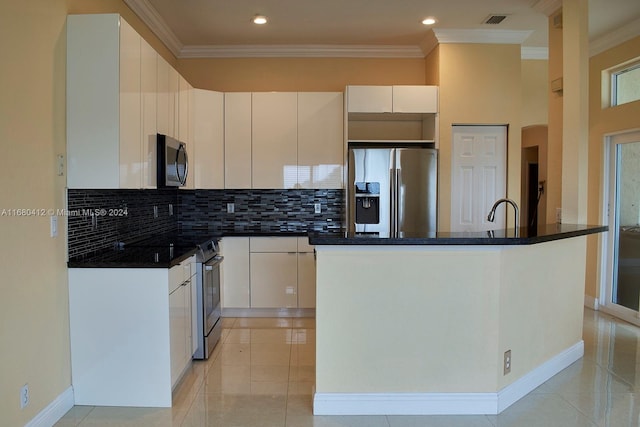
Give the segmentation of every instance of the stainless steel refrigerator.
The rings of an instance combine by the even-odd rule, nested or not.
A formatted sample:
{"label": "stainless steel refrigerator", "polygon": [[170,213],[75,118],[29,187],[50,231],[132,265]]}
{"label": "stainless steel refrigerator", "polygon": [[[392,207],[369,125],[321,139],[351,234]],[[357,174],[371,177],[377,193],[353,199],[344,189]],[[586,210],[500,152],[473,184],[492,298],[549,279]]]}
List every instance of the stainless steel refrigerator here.
{"label": "stainless steel refrigerator", "polygon": [[435,233],[437,228],[437,150],[430,148],[418,148],[402,146],[368,147],[357,146],[349,148],[348,230],[352,232],[373,233],[391,237],[401,237],[416,234]]}

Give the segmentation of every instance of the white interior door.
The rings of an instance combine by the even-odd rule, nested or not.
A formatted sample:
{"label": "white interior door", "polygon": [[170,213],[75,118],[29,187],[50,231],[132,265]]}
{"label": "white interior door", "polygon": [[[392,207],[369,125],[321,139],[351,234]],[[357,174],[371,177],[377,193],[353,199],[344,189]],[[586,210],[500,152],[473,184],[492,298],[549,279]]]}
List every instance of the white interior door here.
{"label": "white interior door", "polygon": [[506,228],[506,204],[502,205],[497,209],[494,223],[487,221],[487,216],[493,204],[497,199],[506,197],[506,162],[507,126],[453,126],[451,201],[451,231],[481,231]]}

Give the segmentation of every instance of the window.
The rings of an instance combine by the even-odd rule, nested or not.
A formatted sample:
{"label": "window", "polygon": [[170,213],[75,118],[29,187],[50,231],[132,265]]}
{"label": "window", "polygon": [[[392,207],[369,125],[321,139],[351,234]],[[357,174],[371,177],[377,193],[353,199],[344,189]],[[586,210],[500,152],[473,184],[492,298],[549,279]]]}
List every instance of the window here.
{"label": "window", "polygon": [[638,62],[619,70],[611,72],[611,91],[612,97],[611,102],[611,106],[619,105],[635,101],[640,100],[640,63]]}

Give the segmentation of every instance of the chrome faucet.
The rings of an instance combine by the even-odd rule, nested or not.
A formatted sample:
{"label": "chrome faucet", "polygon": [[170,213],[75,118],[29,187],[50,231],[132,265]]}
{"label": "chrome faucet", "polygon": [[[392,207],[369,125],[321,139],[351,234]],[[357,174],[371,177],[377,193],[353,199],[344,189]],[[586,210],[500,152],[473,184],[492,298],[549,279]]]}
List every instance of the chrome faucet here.
{"label": "chrome faucet", "polygon": [[515,226],[516,236],[518,235],[519,227],[519,209],[517,205],[513,200],[506,198],[501,198],[495,202],[488,215],[486,219],[490,222],[494,222],[495,218],[495,213],[498,206],[503,202],[508,203],[512,205],[515,211]]}

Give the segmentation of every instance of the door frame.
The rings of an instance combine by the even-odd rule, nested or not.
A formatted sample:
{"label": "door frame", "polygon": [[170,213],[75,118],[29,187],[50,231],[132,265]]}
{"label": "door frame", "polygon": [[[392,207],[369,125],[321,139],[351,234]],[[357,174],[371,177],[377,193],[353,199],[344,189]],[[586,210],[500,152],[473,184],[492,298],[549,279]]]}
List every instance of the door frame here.
{"label": "door frame", "polygon": [[600,263],[600,285],[599,300],[594,304],[595,308],[640,327],[640,313],[618,304],[612,303],[613,289],[614,261],[616,249],[616,241],[617,213],[615,209],[616,186],[618,178],[616,145],[635,142],[640,142],[640,128],[610,133],[604,135],[603,154],[603,165],[602,200],[600,217],[602,224],[609,227],[609,231],[604,234],[605,238],[601,240],[600,247],[601,256]]}

